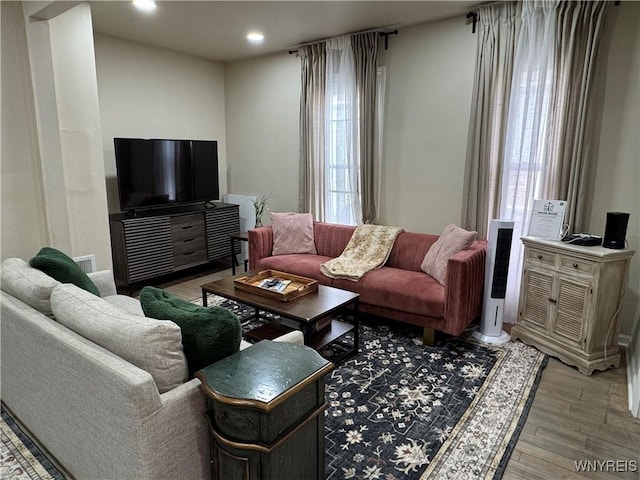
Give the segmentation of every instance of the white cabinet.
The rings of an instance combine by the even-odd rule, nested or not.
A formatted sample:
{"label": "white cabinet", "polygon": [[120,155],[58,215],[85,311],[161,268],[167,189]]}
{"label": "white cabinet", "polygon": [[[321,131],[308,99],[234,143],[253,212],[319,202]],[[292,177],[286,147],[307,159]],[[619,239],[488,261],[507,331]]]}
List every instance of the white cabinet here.
{"label": "white cabinet", "polygon": [[635,251],[606,249],[602,247],[580,247],[561,242],[524,237],[522,241],[525,248],[517,324],[511,329],[511,335],[566,363],[577,367],[581,373],[589,375],[595,370],[604,370],[611,366],[618,367],[621,360],[617,342],[619,330],[618,319],[628,279],[629,263]]}

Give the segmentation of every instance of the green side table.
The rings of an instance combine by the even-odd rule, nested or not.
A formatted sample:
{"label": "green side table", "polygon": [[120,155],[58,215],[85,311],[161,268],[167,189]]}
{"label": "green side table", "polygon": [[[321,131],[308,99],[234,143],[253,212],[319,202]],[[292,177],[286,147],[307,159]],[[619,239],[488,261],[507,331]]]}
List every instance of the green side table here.
{"label": "green side table", "polygon": [[309,347],[288,343],[264,340],[196,372],[195,376],[201,380],[204,392],[207,396],[213,477],[218,480],[237,480],[324,479],[324,411],[326,407],[324,395],[324,378],[335,366]]}

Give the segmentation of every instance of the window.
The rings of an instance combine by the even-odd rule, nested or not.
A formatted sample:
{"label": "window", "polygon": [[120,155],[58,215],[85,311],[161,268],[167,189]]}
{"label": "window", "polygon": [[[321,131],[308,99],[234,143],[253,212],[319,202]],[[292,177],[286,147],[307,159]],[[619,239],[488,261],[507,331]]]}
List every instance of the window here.
{"label": "window", "polygon": [[360,176],[359,133],[358,129],[359,119],[357,106],[350,109],[348,94],[339,86],[340,79],[335,75],[333,79],[334,86],[331,90],[332,94],[329,100],[328,131],[327,139],[330,147],[327,151],[325,191],[326,207],[325,215],[328,222],[355,225],[359,223],[360,219],[355,217],[356,212],[360,211]]}

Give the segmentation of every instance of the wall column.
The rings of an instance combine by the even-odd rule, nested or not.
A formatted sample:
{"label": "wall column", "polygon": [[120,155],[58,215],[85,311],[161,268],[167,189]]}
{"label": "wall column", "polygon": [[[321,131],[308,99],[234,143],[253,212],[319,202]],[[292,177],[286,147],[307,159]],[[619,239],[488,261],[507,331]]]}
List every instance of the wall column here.
{"label": "wall column", "polygon": [[111,255],[100,117],[91,13],[89,3],[65,2],[23,2],[23,8],[32,78],[38,146],[42,172],[46,222],[51,245],[74,255],[95,254],[99,269],[111,268]]}

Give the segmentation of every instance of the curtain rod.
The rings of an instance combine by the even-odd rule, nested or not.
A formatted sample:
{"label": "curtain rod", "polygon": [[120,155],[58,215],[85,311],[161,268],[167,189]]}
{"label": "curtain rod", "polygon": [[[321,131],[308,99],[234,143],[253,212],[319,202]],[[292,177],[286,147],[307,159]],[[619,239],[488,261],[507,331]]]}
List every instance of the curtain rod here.
{"label": "curtain rod", "polygon": [[[381,27],[345,34],[346,35],[355,35],[365,33],[374,32],[378,32],[380,37],[385,37],[385,50],[389,49],[388,48],[388,35],[396,35],[400,32],[397,28],[389,31],[388,29],[393,27]],[[337,37],[332,37],[326,39],[303,43],[298,45],[292,49],[288,50],[288,53],[291,54],[298,53],[298,48],[303,46],[310,45],[323,42],[328,40],[332,38],[339,38]]]}
{"label": "curtain rod", "polygon": [[[476,33],[476,26],[478,19],[478,15],[479,15],[477,11],[468,11],[466,15],[467,19],[471,18],[472,20],[472,33]],[[618,6],[621,4],[621,0],[614,0],[613,4],[615,5],[613,6]]]}

